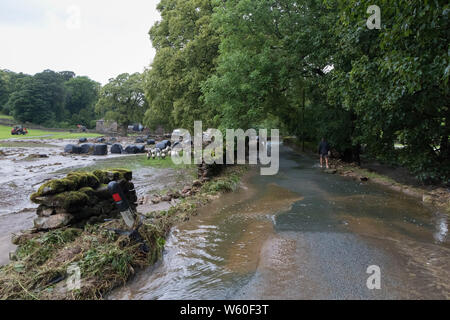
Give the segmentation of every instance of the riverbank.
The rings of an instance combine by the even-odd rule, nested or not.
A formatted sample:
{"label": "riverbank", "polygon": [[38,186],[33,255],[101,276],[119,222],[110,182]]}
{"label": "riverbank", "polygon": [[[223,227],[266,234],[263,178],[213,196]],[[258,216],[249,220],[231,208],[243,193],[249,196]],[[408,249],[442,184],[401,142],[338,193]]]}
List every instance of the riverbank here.
{"label": "riverbank", "polygon": [[[156,211],[143,214],[143,224],[140,228],[140,232],[149,250],[142,250],[141,244],[127,236],[114,233],[110,229],[126,229],[121,219],[115,219],[103,223],[89,224],[82,228],[67,227],[43,233],[38,233],[16,239],[18,246],[14,259],[10,264],[0,267],[0,299],[102,299],[109,291],[125,283],[139,270],[151,265],[159,259],[169,230],[178,222],[187,220],[196,213],[197,209],[223,193],[235,190],[243,173],[248,169],[243,166],[227,167],[218,175],[202,182],[194,181],[189,193],[176,204],[167,210]],[[70,291],[67,287],[67,279],[70,274],[70,266],[77,266],[80,271],[80,288]]]}
{"label": "riverbank", "polygon": [[[376,172],[370,168],[364,168],[354,163],[347,163],[335,158],[330,158],[329,161],[330,168],[324,171],[331,174],[337,174],[360,181],[369,181],[393,190],[421,200],[425,204],[433,206],[450,214],[450,190],[439,186],[427,186],[412,182],[408,177],[404,177],[408,173],[400,172],[396,175],[387,175]],[[294,139],[285,139],[284,143],[298,153],[302,153],[301,146],[299,142]],[[305,153],[319,161],[319,156],[313,152],[306,145]]]}

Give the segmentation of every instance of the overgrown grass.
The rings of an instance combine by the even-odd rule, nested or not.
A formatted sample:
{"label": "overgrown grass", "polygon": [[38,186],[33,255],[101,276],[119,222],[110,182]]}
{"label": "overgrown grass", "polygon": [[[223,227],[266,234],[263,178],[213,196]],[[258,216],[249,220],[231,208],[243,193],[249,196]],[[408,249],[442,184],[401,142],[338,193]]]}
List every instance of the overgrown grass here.
{"label": "overgrown grass", "polygon": [[168,156],[164,159],[147,159],[146,155],[141,155],[143,156],[139,156],[138,163],[143,166],[148,166],[158,168],[172,168],[181,169],[192,168],[196,166],[195,164],[183,164],[185,163],[179,164],[175,164],[172,160],[170,156]]}
{"label": "overgrown grass", "polygon": [[103,135],[92,133],[81,133],[73,132],[75,133],[68,132],[64,132],[48,131],[36,129],[28,129],[29,134],[25,135],[11,135],[11,130],[12,128],[8,126],[4,126],[0,125],[0,140],[7,139],[34,139],[38,138],[53,139],[76,139],[84,137],[89,138],[98,137]]}
{"label": "overgrown grass", "polygon": [[[202,186],[202,191],[211,194],[215,194],[221,192],[228,192],[235,191],[238,185],[242,171],[237,168],[233,168],[235,171],[230,172],[227,174],[217,178],[207,183]],[[246,170],[246,168],[242,166],[241,170]]]}

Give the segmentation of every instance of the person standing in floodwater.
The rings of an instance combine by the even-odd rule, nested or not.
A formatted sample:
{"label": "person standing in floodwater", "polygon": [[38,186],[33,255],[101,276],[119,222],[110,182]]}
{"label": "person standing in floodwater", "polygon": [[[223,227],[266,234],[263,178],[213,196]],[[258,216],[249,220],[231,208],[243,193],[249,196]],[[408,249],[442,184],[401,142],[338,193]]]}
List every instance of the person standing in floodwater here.
{"label": "person standing in floodwater", "polygon": [[329,168],[328,159],[330,151],[330,146],[328,142],[327,142],[325,138],[322,138],[322,139],[319,145],[320,166],[322,169],[323,167],[323,158],[325,158],[326,166],[327,170]]}

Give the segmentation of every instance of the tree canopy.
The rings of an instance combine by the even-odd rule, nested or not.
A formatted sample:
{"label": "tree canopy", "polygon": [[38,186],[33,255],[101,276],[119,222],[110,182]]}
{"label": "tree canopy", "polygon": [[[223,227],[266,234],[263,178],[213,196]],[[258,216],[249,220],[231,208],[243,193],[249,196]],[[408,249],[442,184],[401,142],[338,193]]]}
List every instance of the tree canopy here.
{"label": "tree canopy", "polygon": [[154,25],[149,32],[152,43],[157,51],[151,69],[146,72],[145,83],[145,91],[150,106],[145,115],[145,122],[150,128],[154,128],[158,125],[163,125],[168,129],[177,127],[192,128],[194,120],[202,120],[209,125],[218,122],[217,113],[214,109],[206,106],[201,99],[201,85],[215,69],[215,61],[218,55],[219,38],[216,30],[211,23],[212,16],[215,5],[211,0],[162,0],[157,7],[160,12],[162,20]]}
{"label": "tree canopy", "polygon": [[149,108],[146,114],[146,123],[152,126],[161,122],[169,126],[191,128],[193,120],[202,120],[212,126],[244,129],[278,125],[286,134],[304,135],[309,141],[316,142],[325,135],[345,161],[359,161],[359,153],[384,161],[407,166],[424,181],[447,181],[450,177],[450,141],[448,77],[450,73],[448,49],[448,17],[450,9],[446,1],[377,1],[381,11],[381,29],[368,29],[366,22],[370,15],[366,12],[372,1],[288,0],[162,0],[158,6],[162,20],[154,25],[150,32],[150,37],[157,52],[151,68],[146,75],[145,89],[148,94]]}
{"label": "tree canopy", "polygon": [[99,99],[95,107],[97,113],[105,115],[105,119],[116,121],[122,132],[122,133],[126,135],[128,125],[142,120],[145,111],[148,105],[145,96],[143,86],[143,75],[139,73],[130,74],[124,73],[111,80],[101,89]]}
{"label": "tree canopy", "polygon": [[33,76],[23,74],[19,74],[6,70],[0,70],[0,105],[2,113],[11,114],[17,121],[39,124],[49,127],[66,127],[81,124],[92,127],[96,116],[94,112],[94,107],[97,100],[100,84],[86,77],[76,77],[74,73],[69,71],[57,72],[50,70],[46,70]]}

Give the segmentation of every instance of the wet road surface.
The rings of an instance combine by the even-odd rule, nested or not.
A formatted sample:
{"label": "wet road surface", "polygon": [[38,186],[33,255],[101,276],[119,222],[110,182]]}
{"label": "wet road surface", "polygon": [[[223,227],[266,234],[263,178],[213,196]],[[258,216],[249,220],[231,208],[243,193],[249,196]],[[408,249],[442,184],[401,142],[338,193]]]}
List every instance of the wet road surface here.
{"label": "wet road surface", "polygon": [[[166,243],[163,259],[154,266],[142,271],[130,282],[110,295],[109,299],[434,299],[450,299],[450,242],[448,236],[448,216],[407,196],[370,183],[324,173],[311,158],[293,153],[289,148],[281,146],[280,171],[276,176],[260,176],[258,171],[245,180],[238,192],[227,194],[200,210],[199,215],[173,229]],[[380,268],[381,289],[367,288],[368,267],[374,265]]]}

